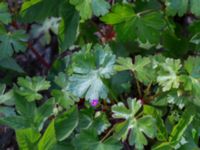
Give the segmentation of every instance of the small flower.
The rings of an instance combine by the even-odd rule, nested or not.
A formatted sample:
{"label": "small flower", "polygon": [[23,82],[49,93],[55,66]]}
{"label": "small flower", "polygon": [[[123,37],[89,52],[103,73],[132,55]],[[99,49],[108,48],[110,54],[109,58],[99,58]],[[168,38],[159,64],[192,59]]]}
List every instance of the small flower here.
{"label": "small flower", "polygon": [[98,104],[98,99],[94,99],[90,102],[91,106],[96,107]]}
{"label": "small flower", "polygon": [[143,104],[144,106],[145,102],[142,98],[138,100],[142,106]]}

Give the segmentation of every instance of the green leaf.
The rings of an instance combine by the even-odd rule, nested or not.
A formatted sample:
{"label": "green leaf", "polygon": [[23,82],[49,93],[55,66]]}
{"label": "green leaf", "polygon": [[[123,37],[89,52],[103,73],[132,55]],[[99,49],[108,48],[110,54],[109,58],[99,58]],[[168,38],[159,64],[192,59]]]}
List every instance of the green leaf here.
{"label": "green leaf", "polygon": [[[28,22],[38,21],[40,22],[45,20],[46,18],[51,16],[55,17],[59,17],[63,18],[59,26],[59,30],[58,33],[61,52],[67,49],[74,43],[76,39],[79,22],[79,15],[78,13],[73,6],[70,5],[68,1],[58,0],[60,1],[48,0],[32,0],[32,2],[28,1],[23,3],[21,11],[22,20]],[[50,38],[48,33],[47,35],[46,33],[48,39]]]}
{"label": "green leaf", "polygon": [[111,124],[110,123],[105,113],[97,112],[95,115],[95,117],[91,126],[97,130],[98,134],[99,135],[105,131],[105,130],[109,128]]}
{"label": "green leaf", "polygon": [[189,104],[189,103],[191,99],[191,97],[187,95],[180,90],[176,91],[178,90],[172,90],[168,92],[165,92],[161,94],[155,99],[154,100],[153,102],[152,100],[152,104],[155,106],[164,107],[168,105],[174,105],[178,106],[179,109],[182,109]]}
{"label": "green leaf", "polygon": [[167,8],[166,9],[168,15],[172,15],[173,16],[177,14],[180,16],[182,16],[186,13],[188,8],[188,4],[189,0],[177,0],[179,1],[175,0],[166,0],[165,5],[166,3]]}
{"label": "green leaf", "polygon": [[29,122],[27,122],[26,118],[19,116],[8,116],[10,117],[0,118],[0,124],[2,125],[6,125],[16,130],[19,129],[29,128],[30,126]]}
{"label": "green leaf", "polygon": [[179,88],[180,82],[179,76],[178,75],[179,71],[182,66],[180,61],[179,59],[175,60],[176,59],[167,58],[165,61],[165,63],[161,63],[161,68],[158,73],[157,81],[162,87],[162,89],[165,93],[165,91],[169,91],[170,89],[175,88],[175,89]]}
{"label": "green leaf", "polygon": [[79,0],[69,0],[70,4],[74,5],[76,8],[76,10],[80,12],[80,15],[83,20],[86,20],[92,17],[92,8],[91,4],[92,0],[83,0],[85,1]]}
{"label": "green leaf", "polygon": [[38,144],[38,150],[49,150],[53,149],[53,148],[56,144],[57,143],[56,138],[56,134],[54,126],[54,120],[52,121],[51,122],[45,132]]}
{"label": "green leaf", "polygon": [[113,140],[107,140],[104,142],[99,141],[98,138],[97,131],[93,129],[87,129],[89,130],[84,130],[75,138],[74,142],[73,142],[76,148],[76,149],[87,150],[109,150],[107,149],[112,150],[121,150],[122,147],[121,146],[117,141]]}
{"label": "green leaf", "polygon": [[128,20],[133,19],[131,18],[136,16],[136,15],[133,9],[130,5],[123,5],[117,4],[112,8],[112,12],[111,12],[108,14],[102,17],[101,20],[107,23],[108,24],[117,24],[128,21]]}
{"label": "green leaf", "polygon": [[[115,65],[115,69],[118,71],[131,70],[135,75],[137,79],[145,84],[155,81],[156,76],[155,71],[152,66],[151,60],[147,57],[136,56],[135,58],[135,62],[133,65],[131,58],[125,58],[119,57],[117,60],[118,65]],[[151,74],[149,72],[150,70]]]}
{"label": "green leaf", "polygon": [[[34,118],[34,123],[37,129],[41,130],[45,121],[49,118],[48,117],[52,115],[53,113],[54,99],[50,98],[52,99],[48,99],[43,105],[36,109],[38,110],[35,111]],[[27,103],[29,103],[28,101]]]}
{"label": "green leaf", "polygon": [[165,50],[165,52],[164,52],[166,56],[175,58],[179,58],[185,56],[189,50],[188,51],[189,47],[188,39],[185,38],[180,35],[176,35],[174,32],[176,31],[170,31],[175,29],[172,28],[174,28],[172,24],[171,26],[173,27],[171,27],[172,29],[168,31],[168,30],[164,32],[162,38],[163,38],[162,41],[163,47]]}
{"label": "green leaf", "polygon": [[85,99],[89,100],[102,98],[103,99],[107,98],[108,89],[107,88],[103,81],[103,79],[108,79],[114,74],[114,70],[113,68],[115,61],[115,55],[112,54],[108,46],[103,47],[99,45],[94,46],[94,51],[88,52],[81,51],[81,52],[75,54],[72,60],[73,62],[72,66],[73,68],[73,73],[72,77],[69,78],[70,83],[69,86],[69,90],[75,95],[79,97],[85,97]]}
{"label": "green leaf", "polygon": [[90,100],[98,98],[102,98],[102,99],[107,97],[108,90],[102,81],[100,77],[99,77],[97,72],[90,72],[90,74],[84,75],[73,75],[70,79],[70,87],[69,87],[71,91],[72,91],[74,95],[76,95],[80,97],[84,97],[84,94],[87,101],[88,99]]}
{"label": "green leaf", "polygon": [[78,97],[75,96],[70,92],[66,89],[63,89],[59,90],[52,90],[52,94],[51,92],[52,95],[55,99],[56,103],[57,103],[64,108],[66,108],[66,109],[74,105],[76,101],[77,102],[79,101]]}
{"label": "green leaf", "polygon": [[170,136],[169,141],[175,143],[179,142],[183,136],[183,134],[184,134],[186,130],[189,126],[193,120],[195,116],[195,112],[193,108],[192,107],[188,107],[188,109],[186,109],[182,116],[177,124],[173,129]]}
{"label": "green leaf", "polygon": [[63,73],[59,73],[57,77],[56,75],[54,82],[62,89],[58,89],[52,90],[52,96],[54,96],[57,103],[63,107],[67,109],[68,108],[73,105],[74,105],[74,103],[79,101],[79,98],[73,95],[67,88],[69,81],[67,75]]}
{"label": "green leaf", "polygon": [[175,16],[177,14],[180,16],[182,16],[188,12],[189,9],[193,14],[195,14],[196,16],[200,16],[200,9],[199,11],[198,7],[200,3],[200,0],[177,0],[179,1],[175,0],[167,0],[165,3],[167,7],[166,8],[167,14],[171,16]]}
{"label": "green leaf", "polygon": [[[136,56],[134,66],[135,74],[137,79],[142,82],[146,84],[155,81],[155,76],[156,76],[153,68],[152,67],[151,60],[147,57]],[[149,73],[150,72],[152,73]]]}
{"label": "green leaf", "polygon": [[55,145],[53,149],[54,150],[75,150],[75,149],[71,141],[68,140],[64,142],[60,142]]}
{"label": "green leaf", "polygon": [[59,0],[55,1],[56,0],[30,0],[32,1],[28,1],[24,2],[21,8],[20,14],[23,22],[27,22],[42,21],[48,17],[53,16],[53,17],[57,17],[59,15],[59,11],[61,7],[62,7],[64,2],[63,0]]}
{"label": "green leaf", "polygon": [[120,102],[117,104],[112,106],[112,112],[114,113],[113,116],[115,118],[121,118],[128,119],[135,116],[135,115],[139,110],[141,107],[141,105],[139,101],[136,101],[136,99],[128,99],[128,103],[129,109],[125,107],[125,105],[121,102]]}
{"label": "green leaf", "polygon": [[[175,148],[176,150],[178,146],[179,148],[181,143],[181,145],[183,145],[181,140],[183,139],[186,131],[189,127],[192,122],[195,118],[196,111],[196,107],[193,107],[193,105],[189,105],[185,110],[182,116],[179,120],[178,122],[173,128],[171,132],[170,136],[168,140],[170,142],[164,142],[160,144],[155,145],[153,149],[158,150],[166,149],[166,150]],[[187,141],[186,142],[187,144]],[[184,143],[185,145],[185,142]]]}
{"label": "green leaf", "polygon": [[81,129],[79,130],[84,129],[88,129],[90,126],[91,128],[91,126],[93,122],[93,116],[94,110],[90,107],[86,109],[81,109],[79,113],[79,120],[78,129]]}
{"label": "green leaf", "polygon": [[81,12],[80,13],[80,17],[81,15],[82,20],[86,20],[91,18],[93,13],[94,13],[94,15],[98,16],[103,15],[107,13],[110,7],[110,5],[107,1],[103,0],[83,0],[85,1],[79,0],[70,0],[70,3],[76,7],[77,11]]}
{"label": "green leaf", "polygon": [[145,116],[139,119],[138,120],[138,126],[140,129],[141,130],[149,137],[152,138],[155,136],[155,123],[156,122],[152,121],[152,117],[150,116]]}
{"label": "green leaf", "polygon": [[0,84],[0,104],[13,105],[14,105],[14,100],[13,96],[14,98],[14,94],[13,90],[11,90],[7,92],[5,92],[6,90],[6,85],[4,84]]}
{"label": "green leaf", "polygon": [[79,20],[80,18],[78,13],[73,6],[67,3],[66,3],[65,7],[62,8],[61,11],[62,20],[59,27],[59,35],[58,33],[60,45],[61,51],[63,51],[69,48],[75,41],[77,36],[77,32],[79,24]]}
{"label": "green leaf", "polygon": [[58,33],[58,31],[59,23],[61,19],[59,18],[52,17],[50,18],[45,19],[43,23],[41,25],[37,24],[34,24],[32,27],[31,33],[33,36],[33,38],[37,38],[42,35],[44,36],[40,37],[40,39],[39,39],[42,44],[45,45],[49,44],[51,41],[51,36],[50,31],[57,35]]}
{"label": "green leaf", "polygon": [[43,0],[30,0],[25,2],[24,2],[22,7],[22,11],[29,8],[33,5],[35,5]]}
{"label": "green leaf", "polygon": [[190,75],[194,78],[200,78],[200,73],[199,75],[200,68],[199,67],[200,61],[199,57],[190,57],[192,56],[188,57],[188,58],[184,63],[184,67],[189,74]]}
{"label": "green leaf", "polygon": [[16,95],[15,94],[16,99],[15,97],[15,105],[18,113],[22,116],[31,120],[28,120],[31,122],[33,119],[33,117],[37,108],[36,107],[35,103],[33,102],[26,102],[28,101],[24,98],[20,96]]}
{"label": "green leaf", "polygon": [[0,106],[0,116],[2,117],[6,117],[15,116],[16,114],[15,109],[10,107],[2,106]]}
{"label": "green leaf", "polygon": [[168,133],[166,129],[166,127],[164,121],[161,117],[162,117],[162,115],[160,111],[154,107],[149,105],[144,105],[144,114],[151,115],[155,118],[156,118],[157,133],[156,136],[158,141],[167,141],[168,137]]}
{"label": "green leaf", "polygon": [[145,133],[148,137],[153,138],[155,135],[156,131],[155,124],[156,126],[155,121],[151,116],[145,116],[137,120],[137,123],[133,123],[135,124],[135,126],[131,131],[129,138],[129,141],[130,145],[134,145],[135,143],[136,148],[141,149],[143,149],[145,144],[146,146],[147,144],[147,140],[144,135],[143,133]]}
{"label": "green leaf", "polygon": [[17,82],[20,87],[18,88],[16,88],[16,92],[20,95],[26,98],[28,100],[26,101],[32,102],[30,101],[40,100],[42,97],[42,95],[38,93],[39,91],[46,90],[50,87],[50,83],[43,78],[41,77],[34,77],[32,78],[28,77],[24,77],[26,78],[19,77]]}
{"label": "green leaf", "polygon": [[114,75],[111,80],[111,88],[109,89],[112,89],[111,93],[112,92],[117,96],[118,96],[123,93],[127,92],[128,94],[131,90],[131,84],[133,80],[133,79],[130,72],[128,71],[122,71],[124,72],[119,72]]}
{"label": "green leaf", "polygon": [[4,84],[0,84],[0,94],[3,95],[6,89],[6,85]]}
{"label": "green leaf", "polygon": [[74,129],[77,127],[79,119],[78,115],[78,111],[76,107],[73,107],[67,111],[56,118],[55,123],[56,136],[59,141],[63,141],[65,139],[70,136]]}
{"label": "green leaf", "polygon": [[26,50],[27,42],[26,44],[27,36],[23,30],[17,30],[19,31],[11,32],[13,33],[9,32],[8,33],[6,32],[5,31],[0,34],[0,43],[1,41],[0,46],[1,54],[0,58],[5,58],[9,56],[12,56],[14,52],[24,52]]}
{"label": "green leaf", "polygon": [[[139,101],[136,101],[136,99],[128,99],[128,108],[125,107],[123,103],[120,102],[116,105],[112,106],[113,117],[116,118],[124,119],[126,120],[122,122],[115,125],[116,136],[115,134],[115,136],[124,141],[128,138],[129,138],[129,144],[132,145],[136,145],[134,146],[138,149],[143,149],[145,144],[146,146],[147,144],[147,140],[145,136],[152,138],[155,136],[156,130],[156,123],[153,117],[149,115],[144,116],[138,119],[135,115],[137,114],[141,107],[141,105]],[[128,134],[130,130],[131,130],[130,134]]]}
{"label": "green leaf", "polygon": [[190,0],[191,10],[191,12],[197,16],[200,16],[200,11],[198,6],[200,5],[200,0]]}
{"label": "green leaf", "polygon": [[95,150],[103,150],[107,149],[112,150],[121,150],[122,149],[122,145],[117,141],[114,139],[109,139],[107,140],[103,143],[100,142],[97,146]]}
{"label": "green leaf", "polygon": [[119,39],[125,41],[130,40],[130,41],[138,39],[143,43],[149,42],[150,43],[157,43],[159,42],[160,32],[164,25],[164,24],[161,13],[157,12],[152,12],[144,13],[143,15],[143,12],[136,14],[133,9],[130,5],[122,5],[116,4],[112,9],[112,11],[101,18],[101,20],[108,24],[114,25]]}
{"label": "green leaf", "polygon": [[17,140],[20,150],[28,150],[32,149],[33,150],[37,150],[37,147],[36,146],[38,141],[40,137],[40,133],[39,133],[33,129],[31,128],[26,128],[28,129],[24,129],[16,130],[16,136]]}
{"label": "green leaf", "polygon": [[96,148],[94,146],[98,144],[98,136],[96,131],[91,129],[89,130],[82,130],[82,131],[76,138],[73,142],[75,147],[78,149],[86,150],[86,149],[88,150],[92,148]]}
{"label": "green leaf", "polygon": [[184,136],[183,138],[182,136],[182,138],[178,145],[180,147],[179,149],[183,150],[194,149],[192,150],[197,150],[199,149],[198,142],[198,130],[197,132],[196,128],[188,128],[190,129],[186,130],[186,132]]}
{"label": "green leaf", "polygon": [[1,2],[0,5],[0,22],[5,23],[3,24],[7,24],[11,22],[11,16],[9,12],[8,11],[8,7],[6,3]]}
{"label": "green leaf", "polygon": [[133,130],[135,131],[131,131],[129,138],[129,143],[130,145],[134,145],[135,143],[135,147],[140,150],[144,149],[144,145],[147,145],[148,144],[146,139],[142,132],[137,129]]}
{"label": "green leaf", "polygon": [[12,70],[17,72],[21,73],[25,72],[23,70],[17,63],[13,58],[9,57],[5,58],[0,58],[0,67],[2,67],[6,69]]}
{"label": "green leaf", "polygon": [[62,72],[61,72],[56,76],[55,77],[54,81],[56,84],[57,85],[61,88],[66,88],[68,84],[69,80],[68,82],[68,78],[66,74]]}
{"label": "green leaf", "polygon": [[100,135],[107,130],[110,126],[111,125],[106,114],[103,112],[98,111],[98,112],[95,113],[95,117],[94,115],[93,117],[94,111],[90,106],[88,109],[81,110],[79,114],[79,124],[77,128],[79,129],[77,130],[80,130],[92,128],[96,129],[98,135]]}
{"label": "green leaf", "polygon": [[93,12],[95,16],[100,16],[105,14],[108,13],[109,9],[110,9],[110,5],[107,1],[103,0],[92,0],[92,6]]}
{"label": "green leaf", "polygon": [[172,145],[168,142],[164,142],[162,143],[157,145],[152,148],[152,150],[172,150],[173,149]]}
{"label": "green leaf", "polygon": [[194,35],[193,36],[190,40],[191,43],[198,45],[200,44],[200,33],[199,32]]}
{"label": "green leaf", "polygon": [[184,84],[184,87],[186,91],[192,91],[193,95],[200,97],[199,91],[200,87],[200,74],[199,76],[200,66],[199,68],[200,62],[199,57],[189,57],[184,63],[184,67],[188,74],[189,75],[183,75],[181,76],[181,80]]}
{"label": "green leaf", "polygon": [[121,71],[130,70],[134,71],[134,66],[132,62],[132,59],[131,58],[127,58],[119,57],[116,62],[117,62],[117,65],[115,65],[115,70],[117,71]]}
{"label": "green leaf", "polygon": [[20,96],[15,96],[16,110],[17,111],[19,115],[9,116],[8,117],[6,116],[0,120],[0,123],[10,126],[11,128],[18,129],[30,128],[31,127],[37,130],[37,131],[41,131],[42,128],[44,123],[49,116],[53,114],[53,99],[50,99],[42,105],[40,107],[36,108],[36,106],[34,102],[29,102],[22,97]]}

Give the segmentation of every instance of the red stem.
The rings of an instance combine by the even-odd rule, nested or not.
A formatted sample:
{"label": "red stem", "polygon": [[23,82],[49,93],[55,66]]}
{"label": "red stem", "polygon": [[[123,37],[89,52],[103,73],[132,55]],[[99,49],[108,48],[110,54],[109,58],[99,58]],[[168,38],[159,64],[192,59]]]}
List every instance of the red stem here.
{"label": "red stem", "polygon": [[50,69],[50,67],[51,67],[49,63],[47,63],[45,59],[41,56],[33,46],[32,43],[29,43],[28,46],[29,50],[30,48],[31,50],[35,55],[39,61],[40,61],[43,66],[44,66],[48,69]]}
{"label": "red stem", "polygon": [[[33,45],[30,41],[28,44],[28,48],[31,49],[31,50],[35,55],[39,61],[40,61],[42,65],[46,67],[47,69],[51,69],[49,68],[51,67],[49,63],[47,62],[46,61],[38,52],[33,46]],[[14,20],[12,22],[12,26],[16,28],[14,29],[19,29],[18,23]]]}

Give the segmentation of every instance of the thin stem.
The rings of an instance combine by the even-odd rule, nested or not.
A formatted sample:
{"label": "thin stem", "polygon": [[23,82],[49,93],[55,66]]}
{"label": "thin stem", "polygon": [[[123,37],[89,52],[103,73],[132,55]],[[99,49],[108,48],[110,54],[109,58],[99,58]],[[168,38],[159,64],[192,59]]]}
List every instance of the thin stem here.
{"label": "thin stem", "polygon": [[149,83],[145,91],[145,96],[148,96],[151,91],[150,91],[152,83]]}
{"label": "thin stem", "polygon": [[161,0],[158,0],[158,1],[162,7],[162,10],[164,10],[166,6],[165,7],[165,3]]}
{"label": "thin stem", "polygon": [[116,102],[118,102],[118,100],[115,94],[111,88],[109,86],[108,82],[105,80],[103,81],[109,90],[109,93],[112,99]]}
{"label": "thin stem", "polygon": [[136,83],[138,92],[140,99],[142,96],[142,94],[139,82],[136,80]]}
{"label": "thin stem", "polygon": [[76,48],[72,49],[74,50],[68,50],[70,49],[66,50],[60,54],[58,55],[56,59],[61,59],[69,55],[71,55],[76,52],[80,50],[80,48],[78,47]]}
{"label": "thin stem", "polygon": [[134,117],[137,119],[139,118],[143,115],[143,111],[142,111],[136,116]]}
{"label": "thin stem", "polygon": [[115,4],[115,0],[112,0],[112,5],[114,5]]}
{"label": "thin stem", "polygon": [[124,142],[125,147],[129,150],[131,150],[128,144],[126,143],[128,142]]}
{"label": "thin stem", "polygon": [[142,98],[142,94],[140,85],[137,79],[136,80],[136,75],[134,71],[133,73],[135,77],[136,84],[138,93],[140,98]]}
{"label": "thin stem", "polygon": [[154,12],[156,10],[152,9],[148,9],[150,10],[147,10],[137,13],[137,16],[145,15],[147,13]]}
{"label": "thin stem", "polygon": [[37,51],[33,46],[32,43],[29,43],[28,46],[29,50],[30,48],[31,50],[42,64],[44,66],[48,69],[50,68],[50,64],[46,62],[46,61]]}
{"label": "thin stem", "polygon": [[110,93],[112,97],[115,102],[118,102],[118,100],[113,91],[111,90],[110,89]]}
{"label": "thin stem", "polygon": [[146,103],[150,103],[152,101],[157,97],[160,96],[160,93],[158,93],[154,95],[149,97],[148,101],[146,101]]}
{"label": "thin stem", "polygon": [[101,140],[100,142],[103,142],[112,132],[114,128],[114,125],[107,133]]}

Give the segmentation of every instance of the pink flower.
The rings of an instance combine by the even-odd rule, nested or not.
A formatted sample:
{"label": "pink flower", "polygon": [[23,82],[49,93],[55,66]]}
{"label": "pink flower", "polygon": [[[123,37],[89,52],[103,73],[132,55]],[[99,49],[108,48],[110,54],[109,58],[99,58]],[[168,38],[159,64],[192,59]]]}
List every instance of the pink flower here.
{"label": "pink flower", "polygon": [[139,101],[141,105],[144,105],[145,103],[143,99],[139,99],[138,101]]}
{"label": "pink flower", "polygon": [[90,101],[91,106],[96,107],[98,104],[98,99],[92,99],[94,100]]}

